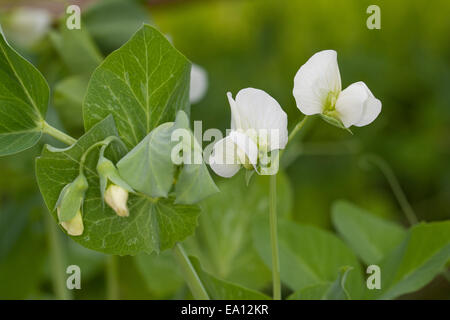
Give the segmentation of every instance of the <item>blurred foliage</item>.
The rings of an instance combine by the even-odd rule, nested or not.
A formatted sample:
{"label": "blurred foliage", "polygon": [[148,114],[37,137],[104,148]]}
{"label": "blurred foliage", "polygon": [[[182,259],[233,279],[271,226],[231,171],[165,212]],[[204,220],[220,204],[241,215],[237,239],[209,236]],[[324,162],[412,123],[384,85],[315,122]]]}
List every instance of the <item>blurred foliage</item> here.
{"label": "blurred foliage", "polygon": [[[292,0],[196,1],[147,8],[142,1],[104,0],[83,9],[83,22],[86,26],[76,39],[59,29],[59,16],[41,40],[30,47],[20,47],[20,41],[14,41],[15,32],[7,32],[14,7],[2,12],[0,18],[5,33],[17,50],[36,65],[51,85],[50,110],[47,121],[76,137],[83,133],[81,106],[89,75],[105,56],[125,42],[143,22],[152,22],[173,39],[174,45],[191,60],[208,71],[209,87],[206,97],[191,109],[191,119],[203,121],[203,129],[216,128],[223,130],[229,127],[230,112],[225,94],[249,87],[261,88],[277,99],[288,114],[290,128],[301,118],[292,95],[293,79],[298,69],[313,53],[325,49],[337,50],[343,86],[362,79],[383,103],[382,113],[371,126],[354,129],[354,136],[318,120],[312,121],[286,152],[284,181],[279,183],[280,215],[286,207],[286,218],[324,229],[332,229],[331,204],[338,199],[347,199],[377,216],[407,227],[407,221],[386,179],[378,168],[361,166],[361,156],[368,153],[378,154],[390,165],[420,221],[450,220],[450,92],[448,88],[450,81],[450,1],[442,0],[427,4],[419,0],[379,1],[347,0],[334,3],[327,0],[309,1]],[[43,215],[48,213],[44,207],[35,181],[32,159],[40,153],[42,143],[53,139],[46,138],[39,145],[18,155],[0,159],[0,298],[53,298]],[[248,230],[242,227],[253,225],[253,218],[263,214],[267,207],[265,189],[268,185],[264,177],[254,177],[247,188],[241,175],[219,183],[222,193],[203,202],[204,211],[200,219],[197,234],[188,241],[188,250],[199,258],[205,271],[224,280],[237,282],[270,294],[270,271],[257,255]],[[151,256],[123,257],[119,259],[121,298],[185,298],[190,296],[169,256]],[[105,298],[104,256],[82,248],[61,234],[64,240],[67,263],[81,265],[84,272],[81,290],[75,292],[75,299]],[[440,276],[421,291],[402,297],[415,298],[449,298],[450,285]],[[366,29],[366,9],[372,3],[381,7],[381,30]],[[328,269],[326,280],[332,282],[339,274]],[[165,287],[163,279],[171,279]]]}

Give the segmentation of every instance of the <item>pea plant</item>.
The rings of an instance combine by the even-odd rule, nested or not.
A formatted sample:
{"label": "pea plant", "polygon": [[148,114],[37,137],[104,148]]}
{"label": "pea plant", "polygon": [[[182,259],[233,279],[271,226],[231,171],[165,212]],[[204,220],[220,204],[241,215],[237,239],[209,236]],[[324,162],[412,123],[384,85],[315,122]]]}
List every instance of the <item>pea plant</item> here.
{"label": "pea plant", "polygon": [[[0,156],[9,156],[36,145],[44,133],[67,145],[61,148],[46,144],[35,162],[36,179],[44,201],[56,224],[73,240],[86,248],[114,256],[134,255],[155,253],[164,257],[172,251],[166,273],[175,275],[177,266],[194,299],[391,299],[422,288],[438,274],[445,274],[450,258],[450,222],[414,223],[409,229],[374,216],[347,202],[338,202],[332,209],[333,223],[340,236],[311,226],[300,225],[277,213],[284,210],[285,176],[280,168],[283,152],[312,117],[321,119],[352,134],[351,126],[362,127],[374,121],[381,112],[381,103],[363,82],[355,82],[343,90],[335,50],[317,52],[300,68],[295,76],[293,94],[297,107],[304,116],[288,133],[288,118],[279,103],[264,91],[252,88],[241,89],[235,96],[227,94],[231,110],[231,129],[225,137],[214,142],[211,155],[203,155],[202,141],[197,141],[190,127],[190,88],[191,62],[181,53],[154,27],[144,24],[124,45],[107,56],[91,75],[83,103],[84,134],[76,139],[50,125],[46,120],[50,92],[48,83],[37,69],[10,46],[2,33],[0,41]],[[250,180],[268,175],[267,206],[262,205],[256,194],[261,192]],[[271,286],[257,290],[245,287],[251,280],[271,273]],[[232,184],[216,183],[209,171],[208,166],[219,176],[229,178],[243,171],[247,181],[234,179]],[[235,261],[231,250],[244,250],[249,253],[247,261]],[[236,220],[241,211],[255,213],[255,217],[247,215]],[[243,249],[233,241],[245,237]],[[215,196],[220,193],[226,194],[225,203]],[[232,272],[236,281],[223,278]],[[173,139],[181,129],[182,139]],[[146,259],[141,259],[140,264],[146,269]],[[232,219],[240,223],[229,224]]]}

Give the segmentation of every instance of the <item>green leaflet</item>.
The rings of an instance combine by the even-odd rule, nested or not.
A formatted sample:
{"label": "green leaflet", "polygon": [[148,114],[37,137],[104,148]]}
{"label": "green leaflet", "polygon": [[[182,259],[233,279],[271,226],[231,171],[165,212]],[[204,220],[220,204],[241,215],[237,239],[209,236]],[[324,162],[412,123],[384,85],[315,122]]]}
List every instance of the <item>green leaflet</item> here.
{"label": "green leaflet", "polygon": [[29,148],[36,144],[39,140],[42,134],[43,123],[47,109],[49,97],[49,88],[44,78],[36,68],[22,57],[13,49],[9,46],[0,28],[0,156],[13,154]]}
{"label": "green leaflet", "polygon": [[351,297],[346,288],[346,282],[348,274],[354,268],[350,267],[343,267],[339,272],[338,276],[335,281],[328,283],[321,283],[305,287],[297,291],[289,296],[287,300],[350,300]]}
{"label": "green leaflet", "polygon": [[[164,123],[153,130],[117,164],[120,175],[126,178],[127,182],[135,189],[151,197],[167,197],[173,186],[176,172],[176,164],[172,158],[173,153],[182,152],[183,154],[180,158],[181,169],[175,184],[175,204],[194,204],[219,191],[218,190],[202,158],[202,149],[195,139],[189,127],[189,121],[184,111],[179,111],[175,122]],[[183,163],[183,161],[193,161],[196,156],[202,164],[195,164]],[[180,132],[182,141],[177,143],[177,137]]]}
{"label": "green leaflet", "polygon": [[171,298],[185,283],[183,277],[175,259],[174,259],[172,251],[166,251],[159,254],[152,253],[151,255],[143,253],[133,257],[137,267],[144,279],[146,286],[150,292],[161,298]]}
{"label": "green leaflet", "polygon": [[[172,139],[177,139],[174,135],[178,132],[182,134],[180,137],[182,141],[179,144],[182,150],[184,162],[175,187],[176,203],[187,204],[194,204],[220,191],[219,190],[210,175],[206,165],[203,159],[203,154],[202,149],[189,127],[189,121],[185,112],[179,110],[174,126],[176,131],[173,132]],[[176,147],[174,150],[178,150]]]}
{"label": "green leaflet", "polygon": [[[81,236],[71,237],[85,247],[105,253],[121,255],[134,254],[144,251],[148,252],[164,250],[173,246],[176,242],[181,241],[194,232],[200,210],[195,206],[175,205],[172,198],[157,200],[143,195],[131,195],[128,204],[130,211],[130,216],[125,218],[117,216],[111,208],[103,205],[100,192],[99,178],[96,170],[99,154],[98,148],[89,153],[86,159],[84,172],[89,184],[83,206],[83,213],[84,231]],[[72,146],[64,149],[58,149],[46,146],[41,155],[36,161],[36,172],[39,186],[47,206],[56,219],[55,205],[62,188],[77,177],[79,170],[79,162],[84,151],[95,143],[103,140],[107,137],[118,134],[111,115],[93,127]],[[127,152],[120,144],[114,142],[106,149],[105,156],[115,162]]]}
{"label": "green leaflet", "polygon": [[108,53],[118,48],[122,45],[141,27],[143,23],[150,23],[150,19],[146,9],[140,0],[102,0],[95,2],[83,11],[83,22],[87,29],[98,44],[104,53]]}
{"label": "green leaflet", "polygon": [[382,259],[402,242],[405,238],[407,233],[405,229],[394,223],[375,216],[363,210],[348,202],[340,201],[334,204],[332,210],[332,217],[333,223],[341,236],[354,251],[367,265],[379,263]]}
{"label": "green leaflet", "polygon": [[[267,196],[269,189],[269,176],[263,176],[255,175],[250,186],[245,186],[244,171],[240,171],[237,175],[229,179],[222,179],[218,184],[220,192],[208,198],[201,203],[202,213],[199,220],[199,226],[194,236],[189,238],[185,243],[188,253],[199,258],[205,271],[222,279],[241,284],[249,288],[260,290],[269,286],[271,282],[271,274],[269,269],[258,255],[252,240],[251,227],[262,216],[266,216],[269,209],[269,203]],[[292,195],[291,186],[288,179],[284,173],[280,171],[277,175],[278,185],[277,206],[280,217],[289,217],[292,207]]]}
{"label": "green leaflet", "polygon": [[406,239],[380,264],[381,274],[381,292],[378,290],[372,290],[370,297],[377,297],[383,299],[392,299],[400,295],[418,290],[429,282],[439,273],[445,270],[445,266],[450,260],[450,221],[442,221],[444,222],[423,223],[416,225],[409,230]]}
{"label": "green leaflet", "polygon": [[271,298],[255,290],[249,289],[233,283],[219,279],[205,272],[201,267],[200,263],[198,259],[194,257],[189,257],[190,260],[205,288],[208,294],[211,299],[220,300],[269,300]]}
{"label": "green leaflet", "polygon": [[132,188],[154,198],[159,197],[167,197],[174,181],[175,168],[171,160],[171,149],[172,151],[171,136],[173,124],[169,122],[161,125],[156,128],[150,133],[135,147],[124,157],[117,163],[117,167],[121,176],[125,178]]}
{"label": "green leaflet", "polygon": [[130,149],[135,146],[153,129],[159,125],[174,119],[178,110],[189,111],[189,87],[190,63],[182,54],[178,52],[160,32],[145,24],[128,42],[108,56],[104,61],[94,72],[88,86],[87,93],[83,106],[84,123],[87,130],[110,114],[114,116],[120,137]]}
{"label": "green leaflet", "polygon": [[[361,297],[364,287],[360,265],[352,251],[338,238],[330,232],[315,227],[300,225],[290,221],[280,219],[278,227],[281,273],[281,281],[294,290],[298,290],[305,287],[335,280],[337,271],[344,266],[354,267],[354,271],[348,275],[347,284],[347,288],[352,298],[357,299]],[[261,220],[253,225],[253,237],[255,245],[260,255],[268,266],[271,266],[270,238],[268,221]]]}
{"label": "green leaflet", "polygon": [[74,75],[82,75],[89,76],[93,71],[102,61],[102,55],[96,46],[86,28],[69,30],[66,25],[66,20],[62,18],[59,29],[59,32],[50,32],[50,39],[66,68]]}

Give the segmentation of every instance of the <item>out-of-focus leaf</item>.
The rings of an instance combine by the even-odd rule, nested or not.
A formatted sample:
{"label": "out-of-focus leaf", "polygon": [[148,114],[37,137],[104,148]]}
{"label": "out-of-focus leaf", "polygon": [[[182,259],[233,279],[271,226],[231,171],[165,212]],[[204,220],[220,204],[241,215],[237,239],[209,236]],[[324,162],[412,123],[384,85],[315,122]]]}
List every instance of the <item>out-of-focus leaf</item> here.
{"label": "out-of-focus leaf", "polygon": [[367,265],[378,264],[382,259],[402,242],[406,236],[406,230],[394,223],[377,217],[358,207],[348,202],[340,201],[333,204],[332,213],[333,224],[346,242],[354,251]]}
{"label": "out-of-focus leaf", "polygon": [[[224,279],[241,284],[254,289],[261,289],[271,282],[271,272],[265,265],[254,248],[250,230],[258,217],[262,215],[268,215],[269,205],[267,200],[269,191],[269,177],[255,175],[250,185],[246,186],[243,171],[231,179],[223,180],[218,184],[220,192],[201,202],[202,214],[199,221],[199,227],[194,237],[188,239],[188,252],[198,256],[206,270],[210,273]],[[281,172],[277,175],[278,185],[278,198],[277,205],[280,216],[284,217],[289,216],[291,209],[291,187],[286,176]]]}
{"label": "out-of-focus leaf", "polygon": [[303,288],[292,294],[288,298],[288,300],[347,300],[352,299],[348,292],[346,288],[346,281],[348,274],[353,268],[351,267],[343,267],[340,271],[335,281],[330,283],[322,283],[309,286]]}
{"label": "out-of-focus leaf", "polygon": [[380,265],[381,273],[381,294],[377,289],[370,293],[382,299],[391,299],[406,293],[418,290],[432,280],[436,275],[444,270],[446,264],[450,262],[450,220],[445,222],[423,223],[416,225],[409,230],[407,237]]}
{"label": "out-of-focus leaf", "polygon": [[83,13],[83,22],[96,42],[104,53],[108,53],[120,47],[141,27],[143,23],[151,23],[150,18],[148,13],[145,8],[136,0],[102,0],[96,2]]}
{"label": "out-of-focus leaf", "polygon": [[[282,282],[293,290],[297,290],[309,286],[334,281],[336,277],[336,273],[344,266],[354,267],[354,271],[348,275],[347,287],[352,298],[360,298],[363,288],[360,265],[352,251],[338,238],[329,232],[315,227],[300,225],[280,218],[278,228],[280,258],[280,269]],[[262,219],[253,225],[253,236],[256,248],[268,267],[271,267],[271,251],[269,226],[268,219]]]}
{"label": "out-of-focus leaf", "polygon": [[[106,253],[119,255],[134,254],[144,251],[148,252],[164,250],[173,246],[176,242],[181,241],[194,232],[199,212],[198,206],[174,205],[174,199],[156,199],[141,195],[131,195],[128,204],[130,212],[130,217],[120,217],[108,206],[103,204],[100,193],[99,178],[96,169],[99,153],[99,149],[92,150],[86,159],[84,172],[89,184],[89,188],[86,192],[83,208],[84,233],[80,236],[71,236],[76,241],[87,248]],[[103,140],[107,137],[117,135],[113,118],[110,116],[93,127],[72,146],[64,149],[56,149],[47,145],[44,149],[41,156],[36,160],[36,172],[40,189],[47,206],[57,222],[55,206],[56,202],[63,187],[75,179],[79,173],[79,162],[82,155],[87,149],[95,143]],[[119,144],[113,143],[106,151],[106,158],[116,161],[127,152]]]}
{"label": "out-of-focus leaf", "polygon": [[0,156],[13,154],[29,148],[36,144],[39,140],[42,134],[43,123],[48,106],[49,92],[49,88],[47,83],[39,71],[30,63],[17,53],[14,49],[9,46],[0,28]]}
{"label": "out-of-focus leaf", "polygon": [[0,225],[3,230],[0,236],[0,299],[27,299],[36,291],[39,284],[42,279],[44,262],[47,255],[43,227],[36,218],[42,213],[34,209],[31,203],[27,201],[24,204],[7,206],[4,202],[0,211]]}
{"label": "out-of-focus leaf", "polygon": [[171,252],[162,252],[159,254],[153,254],[149,255],[144,253],[137,255],[134,257],[137,267],[141,273],[150,292],[154,294],[158,298],[168,298],[173,296],[185,283],[174,258]]}
{"label": "out-of-focus leaf", "polygon": [[62,80],[55,85],[53,97],[53,105],[57,111],[65,128],[70,131],[80,131],[83,127],[82,103],[87,88],[88,80],[82,76],[72,76]]}
{"label": "out-of-focus leaf", "polygon": [[189,111],[189,85],[190,63],[181,53],[177,51],[161,33],[148,25],[144,25],[126,44],[108,56],[100,66],[94,72],[89,83],[83,106],[83,111],[85,126],[87,130],[110,114],[114,115],[119,135],[129,148],[136,146],[149,132],[160,124],[174,120],[178,110]]}
{"label": "out-of-focus leaf", "polygon": [[77,75],[84,75],[89,76],[92,72],[101,62],[103,57],[96,46],[86,28],[76,29],[71,30],[66,27],[65,20],[63,20],[59,29],[59,33],[55,32],[50,32],[50,38],[55,48],[65,65],[72,74]]}
{"label": "out-of-focus leaf", "polygon": [[269,300],[269,297],[257,291],[243,287],[237,284],[222,280],[207,273],[202,269],[200,263],[198,259],[194,257],[190,257],[191,262],[204,286],[206,291],[211,299],[222,300]]}

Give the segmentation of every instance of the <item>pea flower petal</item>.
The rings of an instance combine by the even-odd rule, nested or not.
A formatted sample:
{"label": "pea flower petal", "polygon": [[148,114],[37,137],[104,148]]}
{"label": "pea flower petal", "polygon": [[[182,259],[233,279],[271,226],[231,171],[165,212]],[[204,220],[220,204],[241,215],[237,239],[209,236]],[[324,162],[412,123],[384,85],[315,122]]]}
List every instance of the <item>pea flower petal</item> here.
{"label": "pea flower petal", "polygon": [[233,176],[240,170],[241,166],[238,160],[237,155],[236,144],[232,140],[230,136],[227,136],[217,142],[214,146],[212,154],[209,158],[209,162],[210,166],[214,172],[220,176],[228,178]]}
{"label": "pea flower petal", "polygon": [[111,184],[106,190],[104,197],[106,203],[115,211],[118,216],[125,217],[129,217],[129,211],[127,206],[128,196],[128,191],[120,186],[113,184]]}
{"label": "pea flower petal", "polygon": [[298,109],[306,115],[310,115],[322,113],[327,103],[327,99],[330,99],[330,93],[337,96],[341,90],[341,79],[337,59],[337,53],[333,50],[324,50],[315,54],[300,68],[295,76],[293,93]]}

